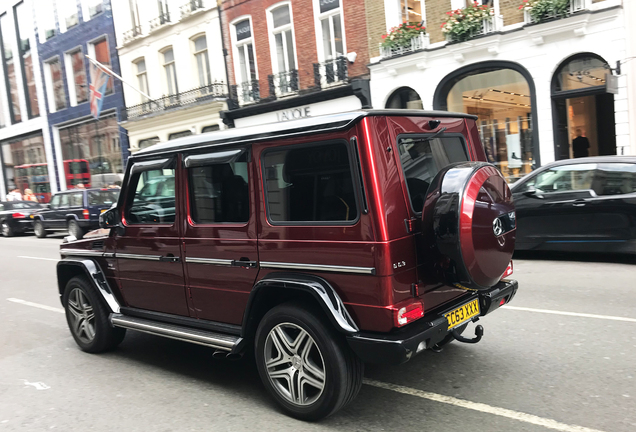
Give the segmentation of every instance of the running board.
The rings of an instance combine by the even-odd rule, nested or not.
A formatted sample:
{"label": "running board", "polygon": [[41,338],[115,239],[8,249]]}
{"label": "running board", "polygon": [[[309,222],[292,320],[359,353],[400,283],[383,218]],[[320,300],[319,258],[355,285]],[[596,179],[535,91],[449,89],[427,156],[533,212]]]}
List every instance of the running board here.
{"label": "running board", "polygon": [[114,313],[110,315],[110,321],[113,326],[134,330],[178,340],[197,344],[215,348],[219,350],[231,351],[241,342],[242,338],[238,336],[224,334],[172,324],[154,321],[146,319]]}

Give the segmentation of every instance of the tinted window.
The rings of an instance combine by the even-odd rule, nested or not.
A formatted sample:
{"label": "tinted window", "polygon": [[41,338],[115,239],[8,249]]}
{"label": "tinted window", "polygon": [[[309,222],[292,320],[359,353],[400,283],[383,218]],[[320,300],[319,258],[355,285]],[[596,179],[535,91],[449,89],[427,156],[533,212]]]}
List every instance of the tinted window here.
{"label": "tinted window", "polygon": [[126,212],[126,221],[130,224],[157,224],[174,223],[175,219],[175,169],[161,169],[159,170],[151,170],[139,173],[134,176],[131,182],[131,190],[135,190],[134,196]]}
{"label": "tinted window", "polygon": [[73,207],[78,206],[83,206],[83,194],[84,193],[81,192],[77,193],[73,193],[68,195],[69,197],[69,206]]}
{"label": "tinted window", "polygon": [[534,186],[538,191],[546,193],[572,191],[591,190],[595,171],[598,165],[594,164],[578,164],[576,165],[567,165],[554,167],[540,173],[532,180],[527,183],[527,186]]}
{"label": "tinted window", "polygon": [[50,201],[50,208],[56,208],[59,206],[61,195],[54,195]]}
{"label": "tinted window", "polygon": [[235,162],[196,167],[189,169],[190,180],[191,216],[195,223],[246,222],[249,218],[249,196],[247,162]]}
{"label": "tinted window", "polygon": [[454,162],[461,162],[469,160],[463,138],[455,136],[435,138],[431,140],[423,136],[410,136],[398,138],[398,146],[401,163],[406,181],[412,208],[417,212],[421,212],[425,201],[427,191],[433,179],[441,169]]}
{"label": "tinted window", "polygon": [[609,195],[616,195],[636,193],[636,164],[622,163],[606,163],[598,165],[592,188],[598,196]]}
{"label": "tinted window", "polygon": [[88,202],[89,206],[106,205],[111,205],[117,201],[118,193],[114,191],[106,190],[108,191],[88,191]]}
{"label": "tinted window", "polygon": [[344,222],[357,220],[358,213],[347,146],[342,143],[307,146],[295,146],[280,150],[268,151],[263,157],[263,164],[267,195],[268,213],[271,220],[277,222],[326,222],[335,221]]}

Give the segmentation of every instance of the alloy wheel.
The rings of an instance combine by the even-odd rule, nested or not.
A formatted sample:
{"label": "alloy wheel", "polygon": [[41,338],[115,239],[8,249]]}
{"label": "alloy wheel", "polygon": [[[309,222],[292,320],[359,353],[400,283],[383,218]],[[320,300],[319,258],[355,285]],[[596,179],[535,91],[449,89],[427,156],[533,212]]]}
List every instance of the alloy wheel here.
{"label": "alloy wheel", "polygon": [[10,236],[9,235],[9,227],[7,223],[5,222],[3,222],[2,225],[2,235],[6,237]]}
{"label": "alloy wheel", "polygon": [[85,293],[79,288],[74,288],[70,293],[68,299],[68,305],[67,310],[70,314],[70,327],[73,332],[83,343],[91,343],[95,337],[95,317],[93,307]]}
{"label": "alloy wheel", "polygon": [[264,355],[268,377],[274,388],[285,400],[295,405],[302,406],[310,405],[318,400],[322,394],[325,386],[326,378],[325,366],[322,354],[314,340],[302,327],[292,323],[281,323],[271,329],[265,342]]}

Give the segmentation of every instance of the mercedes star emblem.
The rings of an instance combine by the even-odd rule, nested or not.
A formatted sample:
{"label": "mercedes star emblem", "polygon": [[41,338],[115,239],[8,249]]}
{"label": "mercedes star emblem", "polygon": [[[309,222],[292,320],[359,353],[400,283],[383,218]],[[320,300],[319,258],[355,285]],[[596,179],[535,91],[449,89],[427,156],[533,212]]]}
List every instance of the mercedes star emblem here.
{"label": "mercedes star emblem", "polygon": [[504,230],[502,222],[500,218],[495,218],[493,221],[493,231],[496,237],[498,237],[503,234]]}

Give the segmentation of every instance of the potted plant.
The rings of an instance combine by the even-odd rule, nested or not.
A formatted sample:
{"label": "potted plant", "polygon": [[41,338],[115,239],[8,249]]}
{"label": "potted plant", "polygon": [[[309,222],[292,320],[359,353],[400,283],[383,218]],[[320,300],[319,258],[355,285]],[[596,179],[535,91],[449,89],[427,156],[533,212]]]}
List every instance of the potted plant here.
{"label": "potted plant", "polygon": [[519,10],[523,10],[525,15],[530,18],[530,22],[538,23],[557,18],[564,18],[569,14],[570,8],[570,0],[523,0],[521,5],[519,6]]}
{"label": "potted plant", "polygon": [[494,16],[494,9],[487,5],[482,5],[476,2],[467,2],[466,8],[457,9],[445,13],[448,17],[446,22],[441,25],[442,31],[446,36],[447,40],[452,41],[464,41],[476,35],[483,30],[484,20]]}
{"label": "potted plant", "polygon": [[[424,48],[424,43],[418,39],[422,37],[426,34],[425,27],[420,23],[406,22],[405,20],[401,25],[391,28],[389,32],[382,36],[382,41],[380,45],[383,52],[388,52],[400,51],[403,49],[409,49],[414,50]],[[413,39],[419,40],[414,43]]]}

